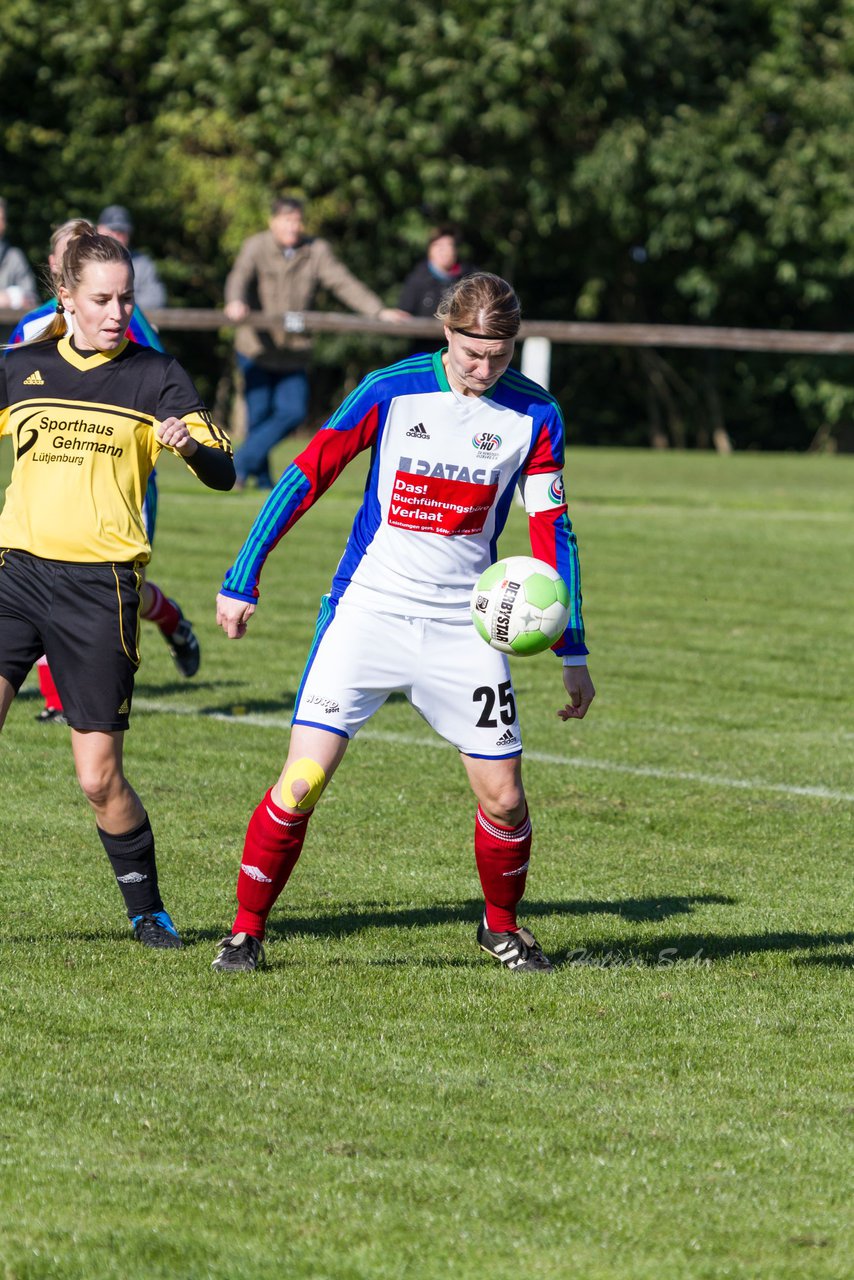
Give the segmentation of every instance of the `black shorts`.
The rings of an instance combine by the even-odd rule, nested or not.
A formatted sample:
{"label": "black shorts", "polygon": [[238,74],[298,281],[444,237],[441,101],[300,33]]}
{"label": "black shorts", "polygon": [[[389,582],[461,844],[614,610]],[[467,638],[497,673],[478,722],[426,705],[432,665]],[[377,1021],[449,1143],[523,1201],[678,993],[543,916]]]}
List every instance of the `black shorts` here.
{"label": "black shorts", "polygon": [[69,725],[77,730],[124,731],[128,726],[135,674],[139,664],[139,624],[142,566],[117,563],[79,564],[40,558],[20,550],[0,548],[0,674],[18,691],[28,673],[43,652],[47,657]]}

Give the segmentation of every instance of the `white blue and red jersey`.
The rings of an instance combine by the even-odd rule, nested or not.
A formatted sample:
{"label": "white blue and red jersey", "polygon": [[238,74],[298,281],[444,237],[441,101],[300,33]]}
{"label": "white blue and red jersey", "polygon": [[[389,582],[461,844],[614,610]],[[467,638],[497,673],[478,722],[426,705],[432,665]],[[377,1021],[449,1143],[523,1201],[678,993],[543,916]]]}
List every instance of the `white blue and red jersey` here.
{"label": "white blue and red jersey", "polygon": [[370,610],[414,617],[454,619],[468,612],[472,587],[484,569],[498,558],[497,543],[507,519],[516,485],[521,487],[528,515],[532,554],[556,567],[570,590],[571,608],[567,630],[553,648],[558,655],[585,655],[577,545],[568,515],[563,485],[564,423],[557,402],[541,387],[512,368],[483,396],[460,396],[448,383],[440,352],[412,357],[367,376],[286,470],[259,514],[235,562],[224,577],[223,595],[251,603],[258,599],[260,575],[268,554],[293,524],[313,505],[357,454],[370,449],[370,462],[363,498],[330,590],[331,606],[341,600]]}

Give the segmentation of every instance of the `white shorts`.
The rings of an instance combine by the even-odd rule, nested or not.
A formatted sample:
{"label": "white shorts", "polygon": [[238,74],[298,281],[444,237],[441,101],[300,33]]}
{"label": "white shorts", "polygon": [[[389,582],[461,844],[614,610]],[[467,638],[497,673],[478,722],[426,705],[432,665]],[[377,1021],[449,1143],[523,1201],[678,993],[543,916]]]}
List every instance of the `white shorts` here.
{"label": "white shorts", "polygon": [[488,759],[518,756],[522,752],[521,734],[507,656],[484,643],[467,617],[458,622],[375,613],[340,601],[336,607],[324,596],[312,647],[299,689],[292,723],[323,728],[351,739],[394,692],[401,692],[436,732],[466,755]]}

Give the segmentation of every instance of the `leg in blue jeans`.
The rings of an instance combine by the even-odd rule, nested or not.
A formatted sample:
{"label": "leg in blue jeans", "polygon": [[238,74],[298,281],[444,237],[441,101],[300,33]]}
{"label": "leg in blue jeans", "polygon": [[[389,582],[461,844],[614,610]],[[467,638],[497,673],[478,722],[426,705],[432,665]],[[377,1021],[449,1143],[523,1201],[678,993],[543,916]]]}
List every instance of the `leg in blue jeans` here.
{"label": "leg in blue jeans", "polygon": [[306,372],[301,369],[280,373],[270,371],[239,355],[238,362],[243,373],[247,414],[247,433],[245,441],[235,454],[234,462],[238,480],[243,480],[251,476],[257,478],[259,486],[269,487],[271,483],[268,457],[270,450],[304,421],[308,410],[309,386]]}

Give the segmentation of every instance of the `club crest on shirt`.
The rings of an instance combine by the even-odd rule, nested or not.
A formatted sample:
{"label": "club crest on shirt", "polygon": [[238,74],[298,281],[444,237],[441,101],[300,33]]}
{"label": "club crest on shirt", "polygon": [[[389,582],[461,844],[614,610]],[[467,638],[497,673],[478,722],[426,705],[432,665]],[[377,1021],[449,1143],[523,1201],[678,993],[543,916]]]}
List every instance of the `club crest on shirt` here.
{"label": "club crest on shirt", "polygon": [[475,434],[472,439],[472,443],[477,451],[479,457],[488,456],[495,453],[500,448],[502,441],[500,436],[494,433],[483,431]]}

